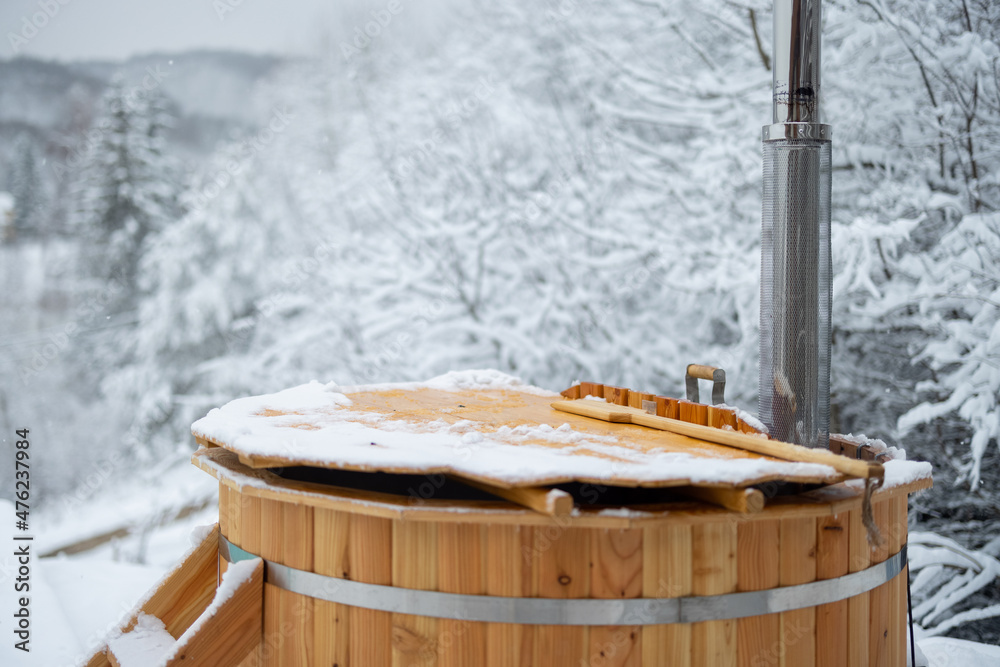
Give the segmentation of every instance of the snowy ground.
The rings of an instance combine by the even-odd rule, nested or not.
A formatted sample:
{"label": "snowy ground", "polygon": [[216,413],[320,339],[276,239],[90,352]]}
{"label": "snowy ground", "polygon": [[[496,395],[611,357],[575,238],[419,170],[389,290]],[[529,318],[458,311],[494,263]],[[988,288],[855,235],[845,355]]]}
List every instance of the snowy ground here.
{"label": "snowy ground", "polygon": [[[13,650],[8,622],[15,610],[13,596],[1,596],[0,629],[6,639],[0,646],[0,665],[7,667],[68,667],[79,664],[89,652],[190,547],[190,536],[195,527],[217,521],[216,481],[181,460],[160,473],[155,482],[145,479],[105,486],[109,490],[83,503],[64,505],[36,515],[39,529],[33,544],[38,553],[98,535],[104,535],[121,526],[140,526],[144,515],[148,523],[160,525],[109,540],[85,552],[33,560],[31,568],[31,654]],[[943,637],[925,637],[918,640],[919,653],[926,657],[928,667],[1000,667],[1000,647]],[[936,556],[954,551],[933,551],[941,545],[950,546],[945,539],[924,538],[924,550],[916,549],[917,541],[910,547],[925,561],[924,568],[932,567]],[[9,555],[0,560],[0,584],[6,589],[17,575],[14,559]],[[181,508],[207,501],[209,505],[178,520],[164,522],[164,518],[177,513]],[[14,513],[9,503],[0,503],[0,516]],[[3,544],[11,544],[12,535],[2,534]],[[4,530],[9,532],[9,522],[3,522]],[[108,516],[117,516],[117,522],[108,520]]]}
{"label": "snowy ground", "polygon": [[[100,491],[84,503],[58,504],[43,512],[34,512],[32,525],[37,527],[31,549],[34,554],[45,553],[123,528],[132,530],[128,535],[112,538],[85,552],[31,560],[31,651],[29,655],[14,649],[8,619],[13,618],[16,602],[11,595],[0,595],[0,631],[5,639],[0,645],[0,665],[7,667],[69,667],[80,662],[134,605],[136,601],[166,573],[189,547],[189,536],[196,526],[217,522],[217,482],[184,461],[178,460],[169,469],[160,471],[155,480],[136,479],[103,485]],[[17,564],[8,549],[0,562],[0,586],[8,590],[17,574]],[[12,544],[11,521],[0,522],[0,539],[4,545]],[[204,505],[208,506],[172,522],[169,518],[190,505]],[[13,516],[14,509],[7,501],[0,501],[0,516]],[[141,526],[166,522],[144,530]]]}

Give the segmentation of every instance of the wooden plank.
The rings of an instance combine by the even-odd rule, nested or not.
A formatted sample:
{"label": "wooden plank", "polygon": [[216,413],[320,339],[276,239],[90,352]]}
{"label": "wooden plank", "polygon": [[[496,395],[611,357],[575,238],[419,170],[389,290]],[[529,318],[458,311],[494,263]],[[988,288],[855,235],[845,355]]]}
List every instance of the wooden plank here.
{"label": "wooden plank", "polygon": [[596,383],[586,382],[582,382],[580,385],[580,398],[584,398],[589,395],[601,398],[604,398],[604,385]]}
{"label": "wooden plank", "polygon": [[[623,599],[641,597],[643,586],[643,531],[639,529],[622,530],[608,529],[590,530],[591,538],[590,597],[604,599],[619,598]],[[642,626],[596,626],[590,628],[589,664],[610,667],[641,667],[642,642],[641,638]]]}
{"label": "wooden plank", "polygon": [[[348,539],[351,516],[347,513],[317,508],[314,512],[314,571],[325,576],[343,579],[349,575],[350,565],[348,558]],[[350,628],[349,623],[350,607],[318,599],[313,601],[314,609],[314,653],[313,664],[319,667],[350,664]]]}
{"label": "wooden plank", "polygon": [[[866,667],[868,660],[869,628],[869,592],[848,598],[847,664],[850,667]],[[861,508],[852,510],[848,513],[849,553],[848,572],[857,572],[869,567],[871,554],[866,532],[861,519]]]}
{"label": "wooden plank", "polygon": [[[312,655],[314,606],[312,599],[280,589],[270,584],[265,584],[264,603],[265,608],[263,665],[308,665]],[[262,499],[260,508],[261,524],[260,556],[266,559],[307,571],[313,568],[313,507]]]}
{"label": "wooden plank", "polygon": [[653,415],[624,406],[615,406],[595,401],[560,401],[552,403],[552,407],[558,410],[614,423],[641,425],[690,437],[791,461],[818,463],[830,466],[842,473],[861,478],[884,476],[881,464],[852,460],[821,449],[813,449],[789,443],[761,438]]}
{"label": "wooden plank", "polygon": [[750,435],[758,435],[762,434],[762,432],[742,419],[741,420],[738,416],[737,421],[737,430],[738,432]]}
{"label": "wooden plank", "polygon": [[200,624],[196,632],[187,632],[178,639],[173,652],[174,657],[167,662],[165,667],[237,667],[259,644],[262,622],[263,590],[263,562],[258,559],[251,577],[236,588],[228,599],[222,602],[211,616],[199,619]]}
{"label": "wooden plank", "polygon": [[[278,600],[284,641],[281,647],[275,654],[281,664],[309,665],[313,656],[314,636],[313,626],[315,614],[314,599],[282,590]],[[265,524],[261,527],[264,533],[277,531],[283,543],[281,562],[297,569],[312,571],[314,564],[313,560],[314,510],[308,506],[283,503],[281,521],[277,526]]]}
{"label": "wooden plank", "polygon": [[[444,592],[480,595],[486,594],[486,571],[485,556],[486,526],[482,524],[456,524],[442,524],[438,529],[438,576],[439,590]],[[437,644],[440,667],[465,667],[486,665],[486,624],[462,620],[440,619]]]}
{"label": "wooden plank", "polygon": [[563,391],[559,393],[570,400],[575,400],[581,398],[580,391],[581,388],[579,384],[570,387]]}
{"label": "wooden plank", "polygon": [[[904,575],[902,573],[892,579],[887,586],[889,599],[888,620],[888,664],[894,666],[905,664],[907,653],[905,649],[905,605],[902,604],[906,594]],[[889,509],[887,537],[889,556],[898,553],[905,539],[906,523],[906,498],[895,498],[885,501]]]}
{"label": "wooden plank", "polygon": [[[692,529],[692,595],[715,595],[734,592],[737,586],[737,526],[736,522],[696,525]],[[692,667],[735,667],[737,654],[736,619],[693,623],[691,637]]]}
{"label": "wooden plank", "polygon": [[[281,595],[286,592],[265,582],[264,591],[264,603],[263,642],[260,653],[263,667],[282,667],[281,656],[279,652],[287,642],[287,630],[282,628],[282,614]],[[284,503],[279,501],[262,499],[259,504],[259,549],[256,553],[266,560],[282,561],[283,546],[280,526],[283,519],[282,507]]]}
{"label": "wooden plank", "polygon": [[[198,618],[214,597],[217,578],[218,526],[205,539],[182,563],[142,606],[141,612],[160,618],[172,636],[179,637]],[[134,618],[125,626],[129,631],[134,626]]]}
{"label": "wooden plank", "polygon": [[[783,587],[815,581],[817,572],[817,521],[813,518],[787,518],[780,521],[779,568],[779,584]],[[816,647],[816,608],[806,608],[781,613],[782,637],[782,650],[779,655],[781,667],[811,667],[815,665]]]}
{"label": "wooden plank", "polygon": [[241,494],[239,521],[239,533],[241,541],[238,545],[250,553],[260,554],[262,539],[262,499],[248,494]]}
{"label": "wooden plank", "polygon": [[[238,503],[239,509],[238,516],[234,516],[233,530],[237,532],[240,542],[233,542],[250,553],[261,554],[261,499],[239,491],[236,496],[231,496],[234,503]],[[263,663],[263,649],[265,638],[262,624],[259,644],[245,660],[241,667],[261,667]]]}
{"label": "wooden plank", "polygon": [[[737,591],[767,590],[779,587],[779,564],[780,520],[761,521],[741,521],[737,527]],[[778,667],[781,648],[781,626],[779,613],[737,619],[737,666],[742,667]]]}
{"label": "wooden plank", "polygon": [[212,441],[200,436],[195,436],[196,444],[200,447],[210,448],[215,447],[219,447],[220,445]]}
{"label": "wooden plank", "polygon": [[[900,620],[901,631],[898,636],[898,650],[904,662],[908,652],[908,641],[907,637],[908,623],[908,613],[907,604],[909,574],[907,565],[897,578],[899,587],[897,599],[897,607]],[[908,542],[908,496],[902,496],[895,499],[899,506],[898,514],[900,531],[898,537],[898,550]]]}
{"label": "wooden plank", "polygon": [[[153,593],[138,611],[157,617],[163,621],[168,632],[175,637],[182,635],[209,605],[214,595],[217,578],[219,529],[217,524],[200,544],[196,547],[158,583]],[[88,658],[87,667],[110,665],[110,661],[106,654],[107,645],[103,645]],[[127,632],[134,628],[138,613],[133,613],[118,626],[121,631]]]}
{"label": "wooden plank", "polygon": [[[679,415],[678,419],[683,422],[705,426],[708,426],[708,405],[697,403],[685,400],[679,400]],[[627,423],[636,423],[634,422],[624,422]]]}
{"label": "wooden plank", "polygon": [[[393,551],[392,520],[355,514],[351,516],[349,529],[348,548],[349,578],[360,582],[384,585],[392,585],[392,557]],[[353,665],[368,667],[389,667],[392,663],[392,613],[352,607],[349,614],[350,656]]]}
{"label": "wooden plank", "polygon": [[523,506],[545,515],[565,517],[571,513],[574,503],[572,495],[559,489],[551,489],[543,487],[526,487],[504,488],[455,475],[447,476],[470,486],[505,499],[516,504]]}
{"label": "wooden plank", "polygon": [[[643,528],[643,598],[672,598],[692,595],[692,526],[683,524],[667,524]],[[642,633],[642,667],[660,667],[666,665],[673,667],[689,667],[691,663],[691,624],[644,625]]]}
{"label": "wooden plank", "polygon": [[[534,530],[530,527],[491,524],[486,526],[486,591],[487,595],[510,597],[527,597],[533,594]],[[533,663],[533,629],[519,624],[500,623],[488,623],[486,631],[486,667],[522,667]]]}
{"label": "wooden plank", "polygon": [[[315,604],[313,598],[283,591],[280,600],[283,624],[290,620],[293,626],[286,638],[286,642],[279,652],[285,665],[310,665],[313,661]],[[310,506],[283,503],[281,533],[283,541],[283,563],[294,568],[311,572],[314,567],[314,510]],[[262,526],[266,531],[269,526]]]}
{"label": "wooden plank", "polygon": [[626,388],[609,386],[605,384],[604,393],[604,397],[607,402],[617,405],[629,405],[628,397],[630,391]]}
{"label": "wooden plank", "polygon": [[678,489],[681,494],[740,513],[758,513],[764,509],[765,501],[764,495],[760,490],[753,488],[739,488],[735,489],[708,487],[697,487],[691,486]]}
{"label": "wooden plank", "polygon": [[261,499],[260,504],[260,523],[259,554],[263,559],[284,563],[284,546],[282,525],[284,518],[284,502],[266,499]]}
{"label": "wooden plank", "polygon": [[[403,521],[394,521],[392,525],[392,585],[400,587],[427,590],[438,590],[438,526],[434,524]],[[392,614],[392,667],[430,667],[438,665],[438,640],[439,620],[434,618],[400,614]]]}
{"label": "wooden plank", "polygon": [[656,404],[656,415],[667,418],[675,419],[679,419],[679,400],[671,397],[656,396],[654,399]]}
{"label": "wooden plank", "polygon": [[734,410],[711,405],[707,406],[707,425],[716,428],[724,429],[728,427],[734,431],[738,429],[738,421]]}
{"label": "wooden plank", "polygon": [[643,409],[643,402],[646,401],[655,403],[656,399],[656,395],[649,393],[643,393],[635,391],[630,391],[629,396],[629,406],[638,409]]}
{"label": "wooden plank", "polygon": [[[239,544],[239,507],[240,493],[220,482],[219,487],[219,527],[221,535],[225,537],[234,544]],[[221,578],[228,568],[228,561],[219,553],[218,558],[218,574],[217,585],[221,582]]]}
{"label": "wooden plank", "polygon": [[[872,667],[885,667],[889,664],[889,618],[890,596],[889,584],[884,584],[869,592],[869,629],[868,664]],[[890,507],[891,499],[873,503],[873,517],[884,539],[882,543],[871,548],[871,563],[876,564],[885,561],[889,554],[889,542],[887,536],[889,529]]]}
{"label": "wooden plank", "polygon": [[238,516],[234,517],[234,513],[230,506],[229,496],[231,492],[238,497],[238,492],[231,489],[220,481],[218,496],[219,498],[219,527],[221,534],[231,541],[232,527],[234,523],[238,523]]}
{"label": "wooden plank", "polygon": [[[816,607],[816,667],[841,667],[848,663],[848,600],[843,600]],[[836,578],[847,574],[850,556],[849,543],[849,514],[843,513],[829,517],[823,517],[817,520],[817,535],[816,580],[822,580]]]}
{"label": "wooden plank", "polygon": [[[226,503],[229,527],[229,534],[223,533],[232,543],[245,549],[251,553],[258,553],[260,528],[259,511],[259,500],[244,495],[234,488],[227,487],[229,491]],[[262,587],[260,605],[261,615],[257,630],[256,641],[239,667],[262,667],[261,644],[263,637],[263,589]],[[220,555],[220,577],[228,568],[228,562]],[[247,540],[243,535],[244,529],[255,541],[250,546],[246,546]],[[220,503],[220,521],[224,512]],[[222,496],[220,488],[220,500]]]}
{"label": "wooden plank", "polygon": [[[589,529],[565,528],[554,522],[548,529],[535,529],[535,536],[535,596],[546,598],[587,598],[590,593],[590,540]],[[586,660],[589,647],[588,638],[588,628],[584,626],[556,626],[540,625],[534,627],[534,665],[577,665]]]}

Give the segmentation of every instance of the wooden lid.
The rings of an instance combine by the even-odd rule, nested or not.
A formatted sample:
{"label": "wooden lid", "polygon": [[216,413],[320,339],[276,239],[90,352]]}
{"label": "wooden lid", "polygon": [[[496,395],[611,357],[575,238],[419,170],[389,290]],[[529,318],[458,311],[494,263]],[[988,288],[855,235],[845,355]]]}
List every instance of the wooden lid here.
{"label": "wooden lid", "polygon": [[312,383],[270,395],[235,400],[193,424],[192,431],[202,445],[223,447],[236,453],[244,464],[255,468],[297,466],[411,474],[445,473],[503,488],[510,488],[578,482],[630,487],[696,486],[732,489],[772,481],[830,484],[845,478],[827,465],[786,461],[689,437],[628,424],[613,424],[554,410],[550,405],[561,396],[532,387],[495,371],[469,371],[441,376],[426,383],[352,387]]}

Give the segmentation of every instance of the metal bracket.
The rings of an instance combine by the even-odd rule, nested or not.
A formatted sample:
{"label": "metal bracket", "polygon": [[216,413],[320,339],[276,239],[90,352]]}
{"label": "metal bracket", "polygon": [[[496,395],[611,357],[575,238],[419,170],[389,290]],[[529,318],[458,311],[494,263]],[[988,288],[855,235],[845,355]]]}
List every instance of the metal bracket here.
{"label": "metal bracket", "polygon": [[[365,583],[317,574],[265,560],[265,581],[271,585],[296,594],[345,605],[381,611],[467,621],[537,625],[649,625],[699,622],[749,617],[813,607],[850,598],[881,586],[898,575],[906,564],[906,543],[900,551],[883,561],[863,570],[832,579],[770,589],[717,595],[676,598],[583,599],[527,598],[447,593]],[[220,556],[231,562],[260,557],[239,548],[220,534],[219,543]]]}
{"label": "metal bracket", "polygon": [[724,395],[726,380],[726,375],[724,369],[705,365],[691,364],[686,367],[685,382],[687,400],[695,403],[699,403],[699,394],[698,379],[713,381],[712,396],[712,405],[725,404]]}

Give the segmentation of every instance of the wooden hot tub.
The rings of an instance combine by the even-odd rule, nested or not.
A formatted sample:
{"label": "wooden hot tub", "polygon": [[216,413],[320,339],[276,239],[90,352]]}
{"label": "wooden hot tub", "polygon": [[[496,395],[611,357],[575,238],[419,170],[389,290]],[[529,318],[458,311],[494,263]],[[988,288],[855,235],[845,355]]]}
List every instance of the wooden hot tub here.
{"label": "wooden hot tub", "polygon": [[[823,464],[794,463],[640,425],[611,423],[550,408],[559,399],[493,374],[485,379],[460,375],[447,382],[368,388],[334,388],[309,385],[276,395],[236,401],[193,425],[201,445],[193,463],[220,480],[219,568],[250,558],[263,558],[262,612],[247,655],[231,656],[233,664],[389,667],[740,665],[895,665],[905,665],[907,495],[930,485],[929,465],[902,461],[866,464],[885,482],[864,502],[865,482]],[[725,434],[753,430],[733,415],[686,406],[686,417],[703,427],[716,420]],[[863,518],[869,511],[882,539],[874,548]],[[680,406],[662,400],[661,415],[679,416]],[[629,397],[609,390],[608,400],[628,408]],[[610,405],[582,398],[586,408]]]}

